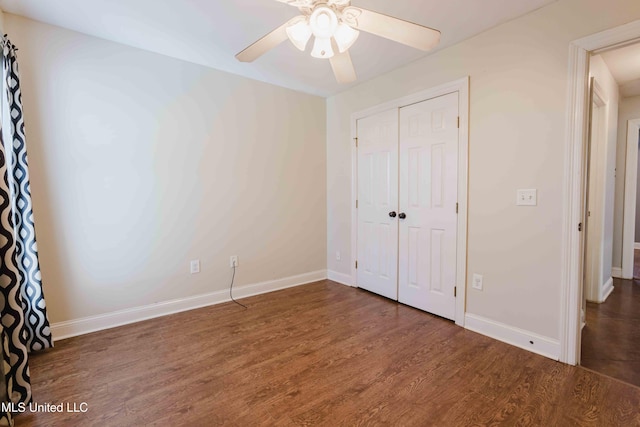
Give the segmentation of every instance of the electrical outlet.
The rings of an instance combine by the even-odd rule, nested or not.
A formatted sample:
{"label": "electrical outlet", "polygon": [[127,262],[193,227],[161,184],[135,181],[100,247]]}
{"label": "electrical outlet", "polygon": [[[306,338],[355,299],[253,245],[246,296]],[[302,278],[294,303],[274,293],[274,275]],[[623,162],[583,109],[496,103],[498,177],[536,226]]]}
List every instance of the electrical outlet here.
{"label": "electrical outlet", "polygon": [[237,267],[239,266],[238,260],[238,256],[231,256],[230,259],[230,268]]}
{"label": "electrical outlet", "polygon": [[474,289],[481,290],[483,289],[483,276],[479,274],[473,274],[472,286]]}
{"label": "electrical outlet", "polygon": [[191,274],[195,274],[200,272],[200,263],[199,259],[195,259],[197,260],[191,260],[190,263],[190,272]]}
{"label": "electrical outlet", "polygon": [[336,261],[341,261],[341,255],[340,251],[337,251],[336,254]]}

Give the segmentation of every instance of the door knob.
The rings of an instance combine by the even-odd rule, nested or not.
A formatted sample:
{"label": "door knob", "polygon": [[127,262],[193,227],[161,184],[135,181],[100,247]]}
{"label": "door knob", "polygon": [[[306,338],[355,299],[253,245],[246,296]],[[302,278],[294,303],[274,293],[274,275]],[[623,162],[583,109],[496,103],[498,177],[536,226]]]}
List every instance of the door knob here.
{"label": "door knob", "polygon": [[395,211],[391,211],[393,212],[389,212],[389,216],[392,218],[395,218],[397,214],[396,213]]}
{"label": "door knob", "polygon": [[406,214],[405,213],[401,213],[397,216],[401,219],[405,219],[406,218]]}

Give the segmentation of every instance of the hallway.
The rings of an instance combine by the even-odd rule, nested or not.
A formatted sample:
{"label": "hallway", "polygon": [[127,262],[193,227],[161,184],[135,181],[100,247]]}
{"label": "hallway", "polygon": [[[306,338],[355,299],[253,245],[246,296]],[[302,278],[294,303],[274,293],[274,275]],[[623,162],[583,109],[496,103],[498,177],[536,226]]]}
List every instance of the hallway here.
{"label": "hallway", "polygon": [[[629,280],[619,279],[614,279],[614,290],[605,303],[601,304],[587,302],[586,323],[582,333],[582,350],[581,365],[589,369],[635,385],[640,387],[640,279]],[[634,278],[640,277],[640,250],[636,250],[634,262]]]}

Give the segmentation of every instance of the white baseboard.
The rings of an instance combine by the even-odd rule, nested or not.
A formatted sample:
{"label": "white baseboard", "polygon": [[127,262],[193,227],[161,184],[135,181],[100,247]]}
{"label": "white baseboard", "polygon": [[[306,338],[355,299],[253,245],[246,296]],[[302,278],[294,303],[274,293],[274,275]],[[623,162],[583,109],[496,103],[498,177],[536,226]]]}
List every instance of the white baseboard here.
{"label": "white baseboard", "polygon": [[602,297],[600,303],[604,303],[608,297],[613,291],[614,289],[613,283],[613,279],[611,276],[603,286],[601,293]]}
{"label": "white baseboard", "polygon": [[530,351],[555,360],[559,360],[560,354],[560,344],[559,340],[548,338],[529,331],[524,330],[472,314],[467,313],[465,316],[465,328],[498,340]]}
{"label": "white baseboard", "polygon": [[622,272],[622,268],[618,267],[612,267],[612,271],[611,273],[613,278],[624,278]]}
{"label": "white baseboard", "polygon": [[640,249],[640,242],[634,242],[634,249]]}
{"label": "white baseboard", "polygon": [[[51,325],[52,336],[57,341],[72,337],[167,315],[230,301],[228,288],[215,292],[142,306],[99,315],[55,323]],[[242,298],[274,291],[326,279],[327,275],[326,269],[303,274],[234,288],[234,298]]]}
{"label": "white baseboard", "polygon": [[330,270],[328,270],[327,278],[333,281],[344,285],[353,287],[354,286],[354,281],[352,280],[352,276],[348,274],[345,274]]}

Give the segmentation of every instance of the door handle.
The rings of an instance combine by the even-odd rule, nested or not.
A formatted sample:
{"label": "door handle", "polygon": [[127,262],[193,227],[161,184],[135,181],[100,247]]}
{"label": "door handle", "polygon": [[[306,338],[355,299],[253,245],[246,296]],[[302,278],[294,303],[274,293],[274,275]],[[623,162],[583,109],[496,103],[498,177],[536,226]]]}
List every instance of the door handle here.
{"label": "door handle", "polygon": [[405,219],[406,218],[406,214],[405,213],[401,213],[397,216],[401,219]]}
{"label": "door handle", "polygon": [[393,212],[389,212],[389,217],[394,218],[395,218],[397,214],[396,213],[395,211],[391,211]]}

